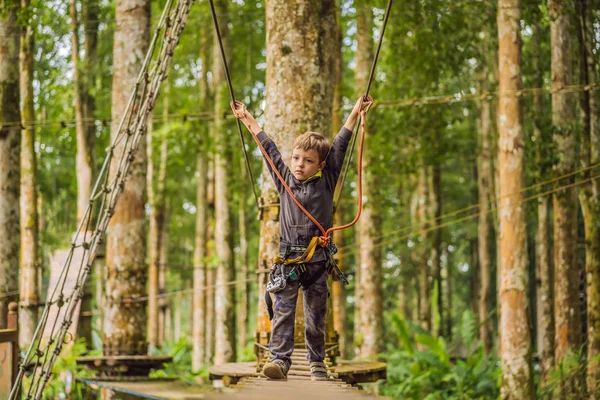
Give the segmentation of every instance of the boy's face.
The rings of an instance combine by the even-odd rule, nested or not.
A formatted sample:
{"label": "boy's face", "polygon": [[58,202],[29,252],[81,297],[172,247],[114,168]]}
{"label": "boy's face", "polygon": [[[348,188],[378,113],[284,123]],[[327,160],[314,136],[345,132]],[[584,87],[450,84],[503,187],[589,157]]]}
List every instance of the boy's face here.
{"label": "boy's face", "polygon": [[302,181],[311,177],[325,166],[325,161],[319,163],[319,157],[317,151],[313,149],[309,150],[304,150],[300,148],[294,148],[292,154],[291,169],[295,178]]}

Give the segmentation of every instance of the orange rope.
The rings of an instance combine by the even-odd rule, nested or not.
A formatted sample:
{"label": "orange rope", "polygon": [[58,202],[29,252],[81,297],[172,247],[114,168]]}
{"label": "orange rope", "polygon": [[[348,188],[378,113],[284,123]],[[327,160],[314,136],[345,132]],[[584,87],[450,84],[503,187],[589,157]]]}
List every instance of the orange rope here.
{"label": "orange rope", "polygon": [[[361,119],[361,137],[359,149],[358,170],[358,198],[357,213],[353,221],[345,225],[330,228],[326,231],[318,221],[299,201],[295,196],[277,169],[272,160],[258,139],[256,134],[250,130],[251,133],[261,152],[283,186],[294,202],[304,213],[318,228],[322,234],[320,246],[326,247],[330,240],[329,236],[331,232],[348,228],[354,225],[358,220],[362,211],[362,161],[363,157],[364,141],[366,130],[366,116],[367,110],[372,103],[369,103],[366,108],[360,111]],[[233,110],[236,116],[243,115],[232,105]],[[246,119],[244,116],[238,119]]]}

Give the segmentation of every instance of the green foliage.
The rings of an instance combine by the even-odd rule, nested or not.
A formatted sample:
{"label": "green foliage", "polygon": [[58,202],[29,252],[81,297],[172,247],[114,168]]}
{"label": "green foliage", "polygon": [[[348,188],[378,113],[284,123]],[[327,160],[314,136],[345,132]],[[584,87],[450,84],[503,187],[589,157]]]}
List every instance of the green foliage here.
{"label": "green foliage", "polygon": [[164,365],[162,369],[154,370],[150,372],[150,378],[176,378],[190,382],[208,382],[208,371],[207,367],[199,371],[193,371],[191,366],[193,349],[191,344],[184,336],[176,342],[166,342],[160,350],[158,354],[169,354],[172,358],[172,362]]}
{"label": "green foliage", "polygon": [[[411,325],[395,314],[392,319],[401,347],[392,349],[384,356],[388,363],[388,381],[383,386],[383,394],[401,399],[426,399],[431,400],[440,399],[496,399],[499,394],[499,385],[500,369],[495,359],[485,354],[481,345],[464,359],[455,359],[451,357],[444,339],[434,337],[415,326],[408,330]],[[469,322],[469,327],[462,329],[469,336],[461,339],[470,339],[472,326]],[[412,343],[410,335],[413,334],[416,345]],[[470,321],[463,316],[463,320]]]}
{"label": "green foliage", "polygon": [[582,349],[576,352],[568,352],[562,362],[549,371],[547,385],[538,389],[538,398],[545,399],[559,398],[565,400],[576,400],[590,397],[586,393],[585,381],[586,379],[586,367],[587,363],[585,350]]}
{"label": "green foliage", "polygon": [[[88,378],[93,376],[93,371],[84,368],[76,363],[76,359],[86,353],[86,347],[85,339],[81,338],[76,341],[69,347],[62,352],[55,363],[52,369],[52,374],[44,392],[44,399],[63,399],[69,397],[75,399],[79,399],[84,398],[84,393],[86,389],[85,385],[79,383],[74,379],[79,378]],[[31,381],[26,378],[23,383],[23,393],[27,393]]]}

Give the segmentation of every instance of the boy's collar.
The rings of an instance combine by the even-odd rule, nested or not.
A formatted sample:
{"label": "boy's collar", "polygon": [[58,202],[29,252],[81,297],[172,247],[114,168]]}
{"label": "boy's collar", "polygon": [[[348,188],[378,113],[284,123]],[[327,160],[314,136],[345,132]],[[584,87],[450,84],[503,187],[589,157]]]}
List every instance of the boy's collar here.
{"label": "boy's collar", "polygon": [[306,183],[313,179],[320,178],[322,175],[322,170],[318,170],[315,174],[308,178],[300,182],[305,183]]}

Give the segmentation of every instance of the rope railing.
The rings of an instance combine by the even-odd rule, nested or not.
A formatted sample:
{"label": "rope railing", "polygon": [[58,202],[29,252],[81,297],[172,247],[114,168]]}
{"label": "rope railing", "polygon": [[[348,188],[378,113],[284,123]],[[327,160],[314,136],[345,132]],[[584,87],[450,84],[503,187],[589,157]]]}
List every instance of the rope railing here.
{"label": "rope railing", "polygon": [[[15,400],[19,397],[26,371],[30,370],[31,374],[28,379],[28,387],[23,394],[23,399],[40,399],[52,373],[52,368],[62,349],[78,303],[83,296],[83,291],[87,277],[90,273],[100,246],[104,239],[109,222],[114,212],[117,201],[124,188],[128,173],[146,129],[146,123],[158,96],[162,81],[166,78],[167,70],[182,31],[187,20],[192,0],[167,0],[159,23],[155,31],[132,93],[114,138],[93,188],[89,204],[72,239],[69,251],[55,286],[49,294],[38,325],[33,335],[32,342],[23,359],[9,398]],[[64,291],[71,268],[78,268],[73,292],[65,297]],[[98,217],[93,231],[89,231],[94,224],[92,220],[93,208],[96,202],[100,202]],[[72,266],[76,248],[83,253],[79,265]],[[53,321],[49,321],[51,310],[57,314]],[[118,146],[122,146],[122,151],[116,155]],[[160,46],[157,45],[160,37]]]}
{"label": "rope railing", "polygon": [[[450,221],[423,228],[392,239],[380,241],[374,244],[373,247],[376,248],[395,243],[408,239],[419,233],[426,233],[473,219],[474,219],[482,215],[486,215],[496,211],[504,209],[505,207],[492,206],[487,209],[473,214]],[[571,183],[561,186],[524,198],[516,204],[520,205],[547,195],[578,186],[595,180],[600,179],[600,174],[597,174],[590,177]],[[344,251],[344,255],[356,253],[359,250],[357,246],[353,245],[348,245],[340,248],[340,251]],[[383,238],[382,235],[379,239]]]}
{"label": "rope railing", "polygon": [[[373,107],[378,108],[403,108],[430,105],[450,104],[473,101],[490,100],[497,98],[505,94],[511,94],[520,97],[525,97],[542,94],[571,93],[600,90],[600,83],[582,85],[571,85],[560,88],[545,87],[533,88],[525,88],[518,91],[506,92],[497,91],[471,94],[464,91],[453,94],[434,96],[421,96],[404,99],[379,100]],[[31,121],[11,121],[2,123],[1,126],[8,128],[12,127],[31,128],[53,127],[70,128],[75,128],[75,118],[71,119],[52,119]],[[152,116],[152,120],[156,122],[162,122],[173,119],[179,119],[185,122],[194,120],[209,121],[214,118],[214,112],[203,112],[199,113],[172,113],[165,116]],[[83,118],[84,126],[108,126],[112,121],[110,117]],[[347,110],[349,106],[341,106],[338,110]],[[231,119],[236,117],[228,114],[225,118]]]}
{"label": "rope railing", "polygon": [[[454,210],[433,218],[395,230],[388,232],[384,235],[374,237],[373,240],[379,240],[384,237],[418,229],[441,220],[481,207],[481,203],[475,203],[456,210]],[[555,182],[571,177],[580,173],[587,172],[599,167],[600,167],[600,162],[584,167],[580,168],[557,177],[552,178],[548,180],[536,183],[527,187],[522,188],[517,192],[507,194],[496,198],[496,196],[490,196],[489,202],[492,203],[496,202],[504,198],[508,198],[518,194],[524,193],[528,191],[543,187]],[[340,251],[352,246],[348,245],[339,248]],[[471,214],[475,216],[480,214]]]}

